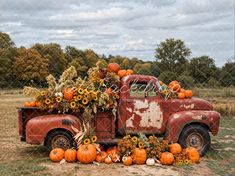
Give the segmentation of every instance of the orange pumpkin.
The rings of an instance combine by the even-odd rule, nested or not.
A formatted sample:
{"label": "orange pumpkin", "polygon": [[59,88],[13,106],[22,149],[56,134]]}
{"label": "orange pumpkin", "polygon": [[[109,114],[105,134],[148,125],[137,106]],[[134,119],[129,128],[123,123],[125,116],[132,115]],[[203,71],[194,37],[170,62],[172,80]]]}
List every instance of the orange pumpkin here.
{"label": "orange pumpkin", "polygon": [[193,95],[192,90],[185,90],[185,95],[187,98],[191,98]]}
{"label": "orange pumpkin", "polygon": [[182,88],[178,91],[181,93],[185,93],[185,89]]}
{"label": "orange pumpkin", "polygon": [[181,148],[180,144],[176,143],[172,143],[174,144],[169,145],[169,150],[174,156],[174,154],[178,154],[182,152],[182,146]]}
{"label": "orange pumpkin", "polygon": [[67,162],[76,162],[77,158],[77,151],[73,149],[67,149],[64,154],[64,157]]}
{"label": "orange pumpkin", "polygon": [[161,155],[160,160],[161,164],[165,165],[169,165],[173,164],[174,160],[174,157],[172,153],[168,152],[163,152]]}
{"label": "orange pumpkin", "polygon": [[126,75],[130,75],[134,74],[134,71],[131,69],[127,69],[126,71]]}
{"label": "orange pumpkin", "polygon": [[108,70],[108,71],[116,73],[119,73],[117,72],[121,69],[120,68],[119,64],[115,63],[109,63],[107,68]]}
{"label": "orange pumpkin", "polygon": [[144,164],[146,161],[147,157],[146,150],[145,149],[135,148],[132,154],[133,162],[133,163],[138,164]]}
{"label": "orange pumpkin", "polygon": [[112,88],[109,88],[105,90],[105,94],[106,92],[109,96],[113,91]]}
{"label": "orange pumpkin", "polygon": [[178,92],[179,91],[181,87],[180,84],[173,84],[169,86],[169,88],[176,92]]}
{"label": "orange pumpkin", "polygon": [[110,156],[109,156],[105,158],[104,162],[107,164],[111,164],[112,162],[112,160]]}
{"label": "orange pumpkin", "polygon": [[173,81],[171,81],[168,86],[169,89],[173,89],[172,88],[175,84],[179,84],[179,82],[175,80]]}
{"label": "orange pumpkin", "polygon": [[98,155],[97,153],[96,161],[99,162],[104,162],[105,158],[108,156],[106,152],[105,151],[101,151]]}
{"label": "orange pumpkin", "polygon": [[197,149],[193,147],[188,147],[187,149],[186,147],[186,152],[190,160],[195,163],[198,163],[200,159],[200,155]]}
{"label": "orange pumpkin", "polygon": [[124,156],[122,159],[122,160],[124,164],[124,165],[129,166],[132,164],[132,160],[133,161],[131,156]]}
{"label": "orange pumpkin", "polygon": [[36,102],[34,101],[30,101],[32,102],[26,102],[24,103],[24,107],[35,107],[36,106]]}
{"label": "orange pumpkin", "polygon": [[74,91],[70,88],[67,88],[64,90],[63,97],[64,95],[64,99],[68,100],[72,100],[74,95]]}
{"label": "orange pumpkin", "polygon": [[118,76],[121,78],[127,75],[127,71],[125,70],[119,70],[118,72]]}
{"label": "orange pumpkin", "polygon": [[63,149],[59,148],[56,148],[51,151],[49,156],[51,161],[56,162],[60,162],[64,157],[64,153],[65,153]]}
{"label": "orange pumpkin", "polygon": [[178,94],[178,98],[180,99],[184,99],[185,97],[185,93],[181,92],[179,93]]}
{"label": "orange pumpkin", "polygon": [[107,152],[107,155],[112,155],[118,153],[118,150],[116,146],[112,146],[114,147],[109,147],[106,152]]}
{"label": "orange pumpkin", "polygon": [[95,145],[91,144],[83,144],[85,145],[80,145],[78,148],[77,154],[77,158],[80,162],[85,164],[90,163],[91,163],[95,160],[97,155],[96,153],[96,149]]}
{"label": "orange pumpkin", "polygon": [[159,81],[160,86],[164,85],[163,84],[163,82],[161,81]]}
{"label": "orange pumpkin", "polygon": [[41,106],[41,102],[36,101],[36,103],[35,101],[36,107],[40,107]]}
{"label": "orange pumpkin", "polygon": [[112,162],[116,163],[120,161],[120,156],[116,153],[115,153],[111,155]]}

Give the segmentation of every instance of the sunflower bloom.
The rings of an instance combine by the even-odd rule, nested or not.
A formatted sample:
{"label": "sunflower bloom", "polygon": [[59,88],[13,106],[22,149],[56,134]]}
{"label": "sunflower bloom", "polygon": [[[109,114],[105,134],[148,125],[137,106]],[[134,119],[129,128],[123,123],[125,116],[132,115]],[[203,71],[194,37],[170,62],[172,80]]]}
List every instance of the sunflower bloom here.
{"label": "sunflower bloom", "polygon": [[133,138],[132,136],[132,140],[135,144],[138,140],[138,139],[135,135]]}
{"label": "sunflower bloom", "polygon": [[98,96],[96,96],[93,98],[96,102],[98,100]]}
{"label": "sunflower bloom", "polygon": [[81,88],[79,88],[78,91],[79,94],[83,94],[84,92],[85,91]]}
{"label": "sunflower bloom", "polygon": [[48,106],[51,102],[51,100],[47,98],[46,100],[45,98],[45,102]]}
{"label": "sunflower bloom", "polygon": [[90,144],[91,143],[90,138],[89,140],[88,138],[84,140],[83,143],[86,144]]}
{"label": "sunflower bloom", "polygon": [[143,142],[139,142],[138,145],[139,148],[142,149],[144,148],[144,143]]}
{"label": "sunflower bloom", "polygon": [[90,97],[89,93],[87,94],[88,93],[84,93],[84,98],[88,98],[87,99]]}
{"label": "sunflower bloom", "polygon": [[185,159],[184,162],[185,165],[188,165],[189,164],[189,160],[187,159]]}
{"label": "sunflower bloom", "polygon": [[84,94],[89,94],[89,91],[86,89],[84,89]]}
{"label": "sunflower bloom", "polygon": [[77,98],[77,100],[81,100],[82,99],[82,95],[78,95]]}
{"label": "sunflower bloom", "polygon": [[92,136],[91,140],[93,144],[94,143],[97,141],[97,136],[93,135],[95,136]]}
{"label": "sunflower bloom", "polygon": [[181,165],[184,163],[183,160],[179,160],[178,164]]}
{"label": "sunflower bloom", "polygon": [[41,96],[45,96],[45,91],[43,91],[39,94],[41,94]]}
{"label": "sunflower bloom", "polygon": [[88,104],[88,99],[87,98],[83,98],[82,102],[84,105]]}
{"label": "sunflower bloom", "polygon": [[56,97],[56,102],[60,103],[62,100],[62,98],[60,97]]}
{"label": "sunflower bloom", "polygon": [[164,91],[163,89],[163,94],[167,95],[168,93],[169,95],[169,91],[165,89]]}
{"label": "sunflower bloom", "polygon": [[77,90],[76,86],[75,88],[74,86],[71,91],[74,92]]}
{"label": "sunflower bloom", "polygon": [[76,103],[75,102],[71,102],[70,105],[71,108],[75,108],[76,107]]}

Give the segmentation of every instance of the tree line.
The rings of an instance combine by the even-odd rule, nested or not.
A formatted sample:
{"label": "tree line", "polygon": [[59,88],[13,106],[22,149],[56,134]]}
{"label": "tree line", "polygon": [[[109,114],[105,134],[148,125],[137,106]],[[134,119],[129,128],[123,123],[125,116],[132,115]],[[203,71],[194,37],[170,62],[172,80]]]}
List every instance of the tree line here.
{"label": "tree line", "polygon": [[138,58],[130,58],[118,55],[116,56],[110,55],[108,56],[96,54],[92,49],[81,50],[73,46],[67,46],[63,50],[60,45],[56,43],[43,44],[37,43],[30,48],[22,47],[17,48],[16,46],[8,34],[0,32],[0,88],[18,87],[22,87],[26,85],[32,85],[42,87],[46,86],[45,77],[49,74],[53,74],[57,79],[65,69],[73,65],[81,76],[85,77],[89,68],[94,66],[98,60],[102,60],[108,63],[115,62],[119,64],[124,69],[132,68],[135,73],[142,74],[152,75],[157,77],[164,82],[168,83],[172,80],[179,80],[185,87],[198,86],[218,87],[223,86],[235,86],[235,62],[228,61],[220,68],[215,65],[215,61],[210,57],[205,55],[205,56],[190,58],[191,52],[190,48],[186,47],[184,41],[177,39],[167,39],[156,46],[155,53],[156,61],[144,61]]}

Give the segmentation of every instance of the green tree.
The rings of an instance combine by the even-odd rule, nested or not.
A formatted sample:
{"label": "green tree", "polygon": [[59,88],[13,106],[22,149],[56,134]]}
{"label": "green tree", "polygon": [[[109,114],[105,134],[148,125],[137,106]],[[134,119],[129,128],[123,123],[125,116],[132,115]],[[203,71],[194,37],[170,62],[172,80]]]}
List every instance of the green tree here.
{"label": "green tree", "polygon": [[39,84],[44,81],[45,81],[45,78],[48,74],[48,68],[49,62],[47,58],[42,57],[38,51],[34,49],[26,49],[22,48],[24,49],[19,49],[18,54],[15,60],[13,67],[13,72],[19,82],[21,82],[21,86],[23,86],[23,85],[33,81],[33,83],[38,84]]}
{"label": "green tree", "polygon": [[177,76],[178,75],[174,72],[170,71],[165,71],[160,74],[158,79],[162,81],[166,84],[169,84],[172,80],[176,80]]}
{"label": "green tree", "polygon": [[226,62],[224,66],[223,66],[221,70],[221,74],[219,80],[222,86],[235,86],[235,62],[228,62],[230,61]]}
{"label": "green tree", "polygon": [[184,41],[183,41],[179,39],[169,38],[171,39],[167,39],[159,44],[158,44],[156,50],[155,48],[155,53],[156,61],[159,62],[159,67],[160,65],[161,72],[168,70],[174,70],[179,76],[185,69],[185,64],[187,64],[188,60],[186,59],[190,56],[191,52],[190,49],[185,46]]}
{"label": "green tree", "polygon": [[5,49],[3,48],[7,49],[5,48],[11,48],[15,46],[14,42],[11,40],[10,36],[6,33],[0,32],[0,49]]}
{"label": "green tree", "polygon": [[194,79],[196,82],[197,83],[203,84],[208,82],[208,81],[211,77],[216,78],[217,76],[217,71],[218,71],[217,67],[216,67],[213,59],[207,56],[202,56],[200,57],[196,57],[191,59],[189,64],[189,68],[190,74]]}
{"label": "green tree", "polygon": [[14,43],[11,39],[9,35],[5,33],[1,32],[0,33],[0,87],[5,87],[3,88],[15,86],[14,85],[15,83],[12,72],[12,67],[14,60],[15,55],[16,57],[17,50]]}
{"label": "green tree", "polygon": [[54,75],[57,79],[59,77],[66,67],[67,66],[67,62],[64,55],[63,51],[60,45],[55,43],[51,43],[49,44],[34,44],[36,45],[32,46],[32,49],[36,49],[41,55],[43,57],[48,59],[49,63],[49,73]]}

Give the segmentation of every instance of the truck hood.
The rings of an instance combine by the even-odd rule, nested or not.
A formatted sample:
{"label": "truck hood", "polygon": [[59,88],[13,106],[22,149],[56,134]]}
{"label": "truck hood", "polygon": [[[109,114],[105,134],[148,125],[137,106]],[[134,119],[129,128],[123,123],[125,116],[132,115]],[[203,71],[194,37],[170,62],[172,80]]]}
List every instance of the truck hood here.
{"label": "truck hood", "polygon": [[192,98],[190,99],[173,99],[169,101],[171,101],[170,105],[171,103],[171,109],[174,111],[178,111],[195,110],[213,110],[213,107],[211,103],[203,99],[197,98]]}

